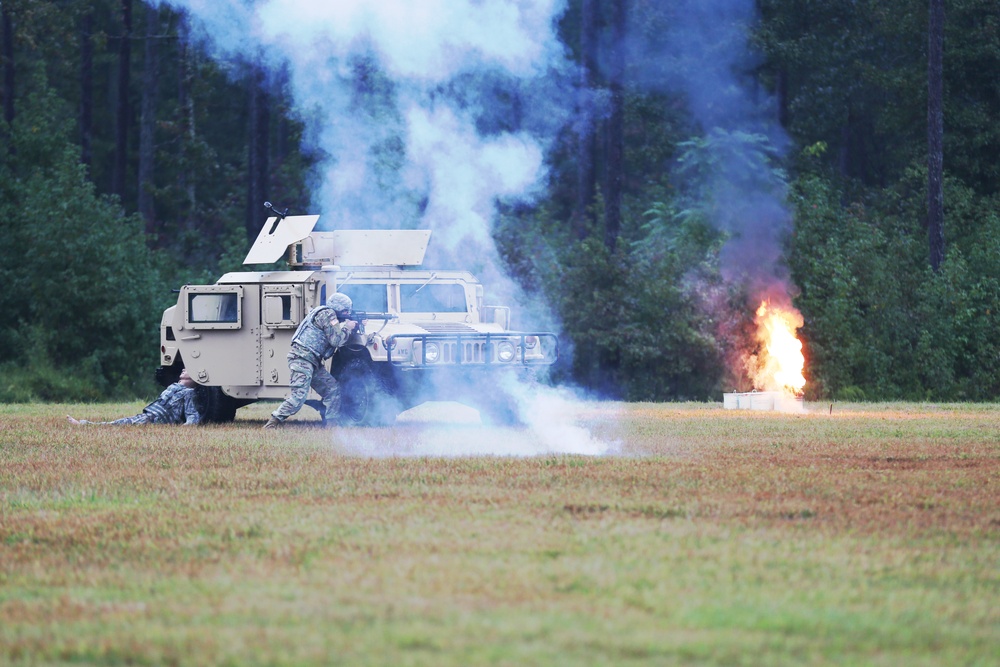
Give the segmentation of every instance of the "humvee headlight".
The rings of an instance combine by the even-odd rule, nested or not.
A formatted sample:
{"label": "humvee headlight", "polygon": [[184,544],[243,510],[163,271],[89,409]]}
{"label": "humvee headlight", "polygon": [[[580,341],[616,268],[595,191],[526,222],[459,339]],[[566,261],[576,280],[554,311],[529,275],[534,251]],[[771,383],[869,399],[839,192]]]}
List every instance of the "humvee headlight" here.
{"label": "humvee headlight", "polygon": [[433,342],[427,342],[424,352],[424,358],[427,363],[436,363],[440,357],[440,349],[437,343]]}
{"label": "humvee headlight", "polygon": [[391,337],[384,341],[385,346],[388,350],[393,351],[396,349],[397,345],[396,339]]}
{"label": "humvee headlight", "polygon": [[497,354],[498,360],[504,363],[509,363],[516,357],[516,347],[509,341],[502,341],[497,344]]}
{"label": "humvee headlight", "polygon": [[537,336],[525,336],[524,340],[525,348],[532,349],[538,344],[538,340]]}

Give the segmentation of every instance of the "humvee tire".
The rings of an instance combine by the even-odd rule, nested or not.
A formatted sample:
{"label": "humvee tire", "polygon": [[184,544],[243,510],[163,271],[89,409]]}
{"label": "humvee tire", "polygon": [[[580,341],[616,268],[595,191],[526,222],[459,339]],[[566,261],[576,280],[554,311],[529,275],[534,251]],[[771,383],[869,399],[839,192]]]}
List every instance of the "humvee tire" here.
{"label": "humvee tire", "polygon": [[201,416],[201,423],[228,423],[234,421],[237,409],[246,403],[237,400],[223,393],[221,387],[203,386],[195,386],[195,402]]}
{"label": "humvee tire", "polygon": [[371,362],[365,359],[352,359],[335,376],[340,385],[341,395],[341,408],[338,423],[345,426],[380,426],[392,423],[400,412],[397,400],[392,396],[374,370]]}

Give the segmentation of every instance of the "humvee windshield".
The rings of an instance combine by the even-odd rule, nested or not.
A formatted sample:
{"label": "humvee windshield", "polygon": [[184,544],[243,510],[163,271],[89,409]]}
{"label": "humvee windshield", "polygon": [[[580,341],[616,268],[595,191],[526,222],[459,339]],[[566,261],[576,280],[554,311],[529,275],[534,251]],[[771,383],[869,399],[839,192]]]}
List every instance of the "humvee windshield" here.
{"label": "humvee windshield", "polygon": [[352,283],[340,286],[339,291],[351,298],[354,310],[366,312],[377,312],[384,313],[387,309],[387,287],[385,283],[373,284]]}
{"label": "humvee windshield", "polygon": [[406,312],[467,312],[465,289],[461,284],[430,284],[426,283],[422,285],[412,284],[400,284],[401,302],[401,311]]}

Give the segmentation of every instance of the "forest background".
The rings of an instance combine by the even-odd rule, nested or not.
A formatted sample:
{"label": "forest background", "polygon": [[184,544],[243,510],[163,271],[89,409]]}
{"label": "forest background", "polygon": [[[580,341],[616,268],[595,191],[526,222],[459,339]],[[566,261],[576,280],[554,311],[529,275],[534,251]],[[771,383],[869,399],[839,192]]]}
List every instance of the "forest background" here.
{"label": "forest background", "polygon": [[[753,315],[764,283],[778,283],[802,316],[808,399],[992,401],[1000,394],[1000,122],[1000,8],[989,0],[933,0],[929,3],[912,0],[759,0],[755,4],[713,0],[718,40],[675,49],[695,2],[570,0],[558,17],[557,33],[566,50],[562,84],[573,92],[572,113],[547,145],[545,183],[531,198],[499,198],[491,231],[504,266],[528,296],[548,304],[566,351],[553,379],[573,383],[599,396],[632,400],[719,400],[723,391],[749,388],[741,361],[754,352]],[[288,105],[288,74],[250,58],[210,56],[184,10],[129,0],[2,0],[0,168],[0,402],[129,398],[152,393],[160,313],[177,298],[170,290],[236,270],[267,214],[261,203],[269,199],[295,213],[310,213],[319,170],[332,159],[314,148],[302,117]],[[510,132],[540,121],[528,91],[497,82],[492,101],[476,120],[486,133]],[[396,92],[374,55],[343,63],[360,114],[383,109]],[[688,83],[711,73],[707,62],[729,40],[748,45],[747,57],[723,62],[730,87],[708,100]],[[391,170],[406,149],[396,136],[379,143],[381,168]],[[753,266],[755,236],[778,245],[779,254]],[[781,206],[757,207],[760,192]],[[944,121],[936,144],[934,118]]]}

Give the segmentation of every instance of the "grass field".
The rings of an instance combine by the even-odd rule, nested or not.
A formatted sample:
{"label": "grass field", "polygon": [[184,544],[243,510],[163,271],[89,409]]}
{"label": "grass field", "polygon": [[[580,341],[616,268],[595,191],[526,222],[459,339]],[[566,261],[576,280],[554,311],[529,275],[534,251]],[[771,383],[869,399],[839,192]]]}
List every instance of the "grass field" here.
{"label": "grass field", "polygon": [[259,430],[270,406],[250,406],[228,427],[71,427],[63,415],[106,419],[137,412],[142,405],[0,405],[0,664],[155,665],[1000,665],[1000,405],[808,404],[806,415],[725,410],[718,404],[587,404],[565,406],[543,429],[485,429],[470,418],[451,423],[415,418],[389,429],[318,429],[302,421],[275,433]]}

